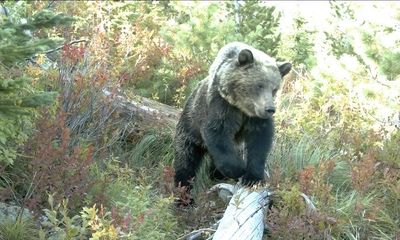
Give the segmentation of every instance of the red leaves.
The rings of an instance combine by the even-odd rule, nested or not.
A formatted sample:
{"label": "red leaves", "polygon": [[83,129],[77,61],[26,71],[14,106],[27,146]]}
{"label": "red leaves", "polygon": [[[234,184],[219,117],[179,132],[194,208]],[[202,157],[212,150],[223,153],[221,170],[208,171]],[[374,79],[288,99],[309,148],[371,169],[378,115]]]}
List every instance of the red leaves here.
{"label": "red leaves", "polygon": [[84,45],[79,45],[78,47],[73,45],[68,44],[64,44],[64,45],[62,48],[62,60],[63,60],[67,63],[71,64],[75,64],[82,59],[83,59],[85,52],[86,49]]}
{"label": "red leaves", "polygon": [[366,191],[373,182],[371,180],[374,174],[375,170],[375,159],[373,153],[369,152],[362,158],[362,160],[361,161],[354,164],[352,170],[351,178],[353,187],[358,191],[362,192]]}
{"label": "red leaves", "polygon": [[56,192],[55,199],[60,200],[67,197],[71,206],[82,204],[82,198],[87,191],[90,184],[88,177],[88,171],[93,159],[93,149],[91,146],[85,147],[78,145],[72,146],[69,129],[66,127],[65,118],[65,113],[60,110],[55,119],[52,119],[50,113],[44,112],[42,119],[38,120],[37,131],[29,142],[25,146],[25,155],[32,156],[26,160],[28,165],[28,172],[26,173],[31,180],[34,189],[31,196],[27,201],[28,207],[32,209],[39,209],[46,204],[48,197],[48,193]]}
{"label": "red leaves", "polygon": [[301,187],[302,192],[303,192],[306,194],[310,194],[311,186],[312,183],[314,178],[315,168],[312,166],[307,166],[300,172],[299,176],[299,180]]}

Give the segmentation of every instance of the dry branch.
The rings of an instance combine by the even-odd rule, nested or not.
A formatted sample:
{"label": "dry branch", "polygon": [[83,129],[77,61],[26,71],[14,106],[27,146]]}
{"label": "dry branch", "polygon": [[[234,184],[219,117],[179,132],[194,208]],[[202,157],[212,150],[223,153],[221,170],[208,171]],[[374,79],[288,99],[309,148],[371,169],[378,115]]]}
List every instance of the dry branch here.
{"label": "dry branch", "polygon": [[[270,198],[274,193],[266,188],[261,188],[255,189],[242,186],[240,184],[234,185],[223,183],[214,186],[210,191],[218,191],[219,196],[226,201],[230,201],[225,211],[223,217],[219,222],[218,228],[213,236],[212,240],[259,240],[263,238],[264,230],[264,212],[268,207],[270,203]],[[303,192],[299,195],[305,200],[308,212],[316,211],[316,208],[310,199]]]}
{"label": "dry branch", "polygon": [[213,237],[213,240],[223,240],[227,239],[238,240],[246,239],[257,240],[262,239],[264,231],[264,209],[269,203],[269,197],[272,193],[267,189],[260,189],[256,190],[238,185],[234,186],[227,184],[219,184],[212,188],[219,188],[219,195],[226,200],[227,192],[231,192],[232,196],[230,200],[227,208],[219,224],[218,228]]}

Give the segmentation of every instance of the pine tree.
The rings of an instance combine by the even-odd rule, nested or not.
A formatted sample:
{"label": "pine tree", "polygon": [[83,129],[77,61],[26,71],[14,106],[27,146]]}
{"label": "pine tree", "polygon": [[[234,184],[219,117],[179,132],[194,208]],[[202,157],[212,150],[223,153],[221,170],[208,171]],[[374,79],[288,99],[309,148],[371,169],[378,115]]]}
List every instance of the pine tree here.
{"label": "pine tree", "polygon": [[251,45],[265,52],[274,57],[277,55],[281,39],[281,34],[277,31],[280,23],[281,13],[276,11],[275,6],[267,6],[261,1],[242,1],[244,2],[227,3],[229,14],[235,18],[237,26],[237,30],[241,37],[242,41],[246,42]]}
{"label": "pine tree", "polygon": [[35,89],[30,85],[30,79],[23,72],[21,68],[26,62],[27,59],[46,50],[54,47],[57,43],[54,39],[44,38],[34,38],[30,33],[35,31],[47,29],[52,27],[71,23],[73,19],[62,14],[56,14],[50,11],[42,11],[29,18],[23,23],[17,23],[9,18],[7,8],[2,4],[2,12],[0,12],[0,164],[12,164],[16,156],[16,150],[18,145],[22,143],[26,138],[26,125],[35,108],[50,104],[55,100],[56,92],[46,92]]}

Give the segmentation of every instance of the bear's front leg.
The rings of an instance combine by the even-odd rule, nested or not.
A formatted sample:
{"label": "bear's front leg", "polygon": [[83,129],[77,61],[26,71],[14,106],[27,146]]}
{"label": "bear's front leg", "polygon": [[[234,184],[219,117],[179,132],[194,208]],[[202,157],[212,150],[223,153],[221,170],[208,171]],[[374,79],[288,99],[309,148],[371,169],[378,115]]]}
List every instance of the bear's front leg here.
{"label": "bear's front leg", "polygon": [[274,127],[273,120],[271,119],[250,118],[248,123],[244,134],[244,138],[247,154],[247,162],[246,171],[243,178],[243,183],[250,185],[264,180],[265,161],[270,150],[272,145],[274,132]]}
{"label": "bear's front leg", "polygon": [[203,138],[208,151],[213,159],[214,164],[218,171],[222,173],[226,177],[237,179],[240,177],[242,177],[245,172],[245,166],[244,162],[240,157],[235,146],[234,135],[234,131],[227,131],[227,129],[222,126],[216,126],[214,125],[210,127],[206,127],[203,133]]}
{"label": "bear's front leg", "polygon": [[176,186],[187,187],[189,190],[192,187],[190,183],[193,179],[203,159],[204,154],[205,150],[191,141],[190,139],[184,136],[178,135],[175,141],[176,142],[175,147],[176,148],[175,153],[175,160],[173,164],[175,171],[175,182]]}

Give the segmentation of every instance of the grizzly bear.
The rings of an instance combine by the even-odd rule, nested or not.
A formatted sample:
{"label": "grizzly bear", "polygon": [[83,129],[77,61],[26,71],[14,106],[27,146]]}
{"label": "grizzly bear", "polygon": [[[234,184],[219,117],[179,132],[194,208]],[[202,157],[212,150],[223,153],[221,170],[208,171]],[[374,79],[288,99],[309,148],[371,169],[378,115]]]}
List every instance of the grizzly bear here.
{"label": "grizzly bear", "polygon": [[280,86],[282,79],[291,69],[291,64],[287,62],[278,62],[263,52],[243,43],[233,42],[225,46],[219,51],[215,60],[210,67],[208,76],[198,84],[196,88],[188,98],[176,127],[175,142],[175,158],[174,162],[175,176],[175,183],[179,186],[185,186],[190,187],[190,182],[195,176],[205,154],[210,154],[214,170],[220,175],[230,178],[237,179],[241,178],[245,184],[252,184],[264,180],[265,161],[272,145],[274,132],[273,114],[275,113],[274,98]]}

